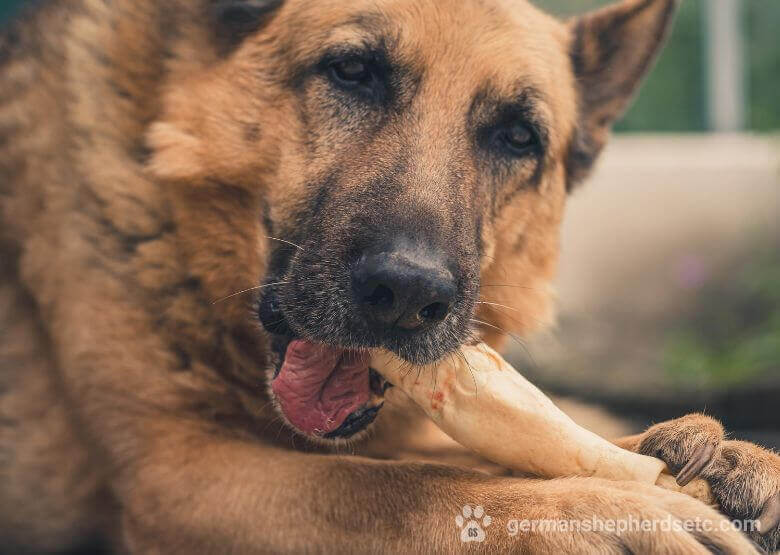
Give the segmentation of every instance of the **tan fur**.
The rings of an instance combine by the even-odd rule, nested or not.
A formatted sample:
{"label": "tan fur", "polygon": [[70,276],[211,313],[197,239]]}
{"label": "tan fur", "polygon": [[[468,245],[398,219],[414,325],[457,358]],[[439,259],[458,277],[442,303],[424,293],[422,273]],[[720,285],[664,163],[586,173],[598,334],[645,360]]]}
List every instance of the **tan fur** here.
{"label": "tan fur", "polygon": [[[660,43],[674,2],[631,0],[579,22],[564,25],[520,0],[287,0],[239,44],[220,44],[208,0],[53,0],[18,21],[0,42],[0,385],[0,536],[15,548],[43,551],[72,546],[91,534],[104,534],[118,550],[145,553],[450,551],[461,546],[452,520],[463,503],[484,504],[497,524],[482,549],[533,552],[702,552],[702,544],[737,553],[749,548],[739,534],[531,534],[512,538],[498,530],[509,518],[605,518],[627,514],[648,518],[725,518],[696,501],[653,488],[585,479],[542,481],[511,477],[442,438],[412,410],[387,410],[368,441],[350,446],[311,445],[283,425],[267,393],[269,342],[251,310],[252,293],[214,302],[262,283],[273,247],[263,216],[288,228],[311,195],[307,185],[334,167],[344,169],[334,194],[348,198],[394,164],[406,148],[414,153],[398,179],[407,185],[387,210],[424,212],[435,229],[484,209],[493,200],[477,196],[465,206],[443,200],[451,190],[443,179],[452,160],[469,160],[463,121],[474,94],[488,81],[500,94],[513,95],[518,81],[539,91],[538,108],[549,124],[549,142],[538,188],[522,187],[535,173],[531,161],[519,163],[507,185],[520,191],[483,225],[481,283],[476,330],[498,347],[509,330],[523,335],[552,320],[550,291],[567,191],[584,176]],[[333,125],[321,79],[294,90],[290,71],[331,44],[364,40],[365,29],[343,24],[369,11],[406,64],[425,73],[412,102],[414,116],[389,123],[373,137]],[[720,459],[707,472],[727,514],[755,514],[780,488],[777,457],[749,445],[721,442]],[[674,466],[690,436],[664,432],[659,453]],[[478,167],[466,163],[450,186],[465,194],[480,183]],[[599,51],[606,28],[622,18],[629,22],[610,31],[622,48],[616,58]],[[610,75],[626,76],[598,91],[605,58]],[[736,506],[734,479],[752,494]],[[334,214],[324,235],[333,236],[344,222]],[[631,447],[651,445],[656,430]],[[723,460],[737,460],[738,466],[724,471]]]}

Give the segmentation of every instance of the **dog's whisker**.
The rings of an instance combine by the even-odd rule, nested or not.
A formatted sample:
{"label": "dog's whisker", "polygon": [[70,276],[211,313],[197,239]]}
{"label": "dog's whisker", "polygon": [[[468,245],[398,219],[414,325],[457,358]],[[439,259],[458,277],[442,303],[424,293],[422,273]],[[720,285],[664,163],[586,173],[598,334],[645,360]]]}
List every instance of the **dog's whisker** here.
{"label": "dog's whisker", "polygon": [[301,246],[288,240],[270,236],[265,236],[266,239],[268,239],[287,244],[296,248],[302,251],[303,252],[307,252]]}
{"label": "dog's whisker", "polygon": [[[526,323],[517,318],[515,318],[511,316],[502,310],[495,309],[498,314],[512,322],[520,326],[524,326],[527,324]],[[521,311],[517,311],[518,313]]]}
{"label": "dog's whisker", "polygon": [[508,335],[513,335],[512,333],[499,326],[490,323],[474,318],[469,318],[472,322],[490,327]]}
{"label": "dog's whisker", "polygon": [[[556,334],[556,329],[551,325],[554,323],[547,320],[543,320],[526,313],[520,309],[506,305],[489,301],[478,301],[474,304],[482,304],[500,308],[504,308],[522,314],[522,317],[532,320],[542,326],[549,335],[551,337],[559,344],[561,344],[559,339]],[[524,323],[500,310],[495,310],[510,320],[518,324],[524,324]]]}
{"label": "dog's whisker", "polygon": [[474,376],[475,369],[472,367],[460,348],[455,354],[462,359],[469,369],[470,374],[472,378],[474,385],[475,396],[478,395],[478,387],[475,375]]}
{"label": "dog's whisker", "polygon": [[[261,436],[265,436],[268,431],[268,428],[276,424],[280,424],[280,428],[277,434],[276,440],[286,425],[283,418],[278,412],[274,417],[267,421],[265,426],[262,429],[260,433]],[[269,404],[273,404],[272,400]]]}
{"label": "dog's whisker", "polygon": [[505,329],[490,323],[477,319],[471,318],[470,321],[495,329],[507,335],[521,346],[521,347],[529,358],[534,367],[539,368],[535,360],[524,341],[515,334]]}
{"label": "dog's whisker", "polygon": [[485,301],[476,301],[475,305],[476,304],[491,305],[489,306],[500,307],[504,308],[517,312],[522,312],[522,311],[516,308],[505,305],[500,303]]}
{"label": "dog's whisker", "polygon": [[288,284],[290,282],[276,282],[250,288],[240,291],[219,299],[212,302],[212,305],[217,304],[224,301],[237,296],[250,292],[263,289],[272,286]]}
{"label": "dog's whisker", "polygon": [[498,287],[517,288],[529,290],[534,291],[538,291],[538,289],[533,287],[519,285],[509,284],[480,284],[480,287]]}
{"label": "dog's whisker", "polygon": [[[549,326],[550,322],[542,320],[533,316],[526,314],[522,310],[498,303],[491,302],[477,301],[476,304],[480,304],[492,306],[496,308],[504,308],[515,312],[521,314],[524,318],[528,318],[536,322],[542,326]],[[495,311],[517,324],[524,325],[525,323],[518,319],[511,316],[500,310]]]}

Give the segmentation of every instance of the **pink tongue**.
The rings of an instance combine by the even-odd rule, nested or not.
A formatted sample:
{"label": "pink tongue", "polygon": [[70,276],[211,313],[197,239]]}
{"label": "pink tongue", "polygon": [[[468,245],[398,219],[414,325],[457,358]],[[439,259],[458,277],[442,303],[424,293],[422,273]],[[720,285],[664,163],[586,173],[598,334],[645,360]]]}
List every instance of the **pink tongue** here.
{"label": "pink tongue", "polygon": [[369,355],[329,347],[302,340],[295,340],[289,344],[280,373],[272,383],[272,388],[286,418],[302,432],[310,435],[323,436],[339,428],[350,414],[358,410],[370,400],[369,368]]}

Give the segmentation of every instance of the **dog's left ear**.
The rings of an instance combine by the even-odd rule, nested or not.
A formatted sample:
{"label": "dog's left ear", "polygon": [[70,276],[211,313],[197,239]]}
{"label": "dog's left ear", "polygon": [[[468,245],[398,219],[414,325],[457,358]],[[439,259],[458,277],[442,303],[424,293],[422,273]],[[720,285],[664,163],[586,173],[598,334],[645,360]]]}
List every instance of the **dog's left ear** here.
{"label": "dog's left ear", "polygon": [[282,4],[284,0],[213,0],[211,8],[220,45],[223,50],[228,51],[234,47],[246,36],[258,30],[271,14]]}
{"label": "dog's left ear", "polygon": [[644,76],[651,67],[664,42],[679,0],[624,0],[618,3],[575,19],[569,24],[572,34],[571,57],[579,94],[579,125],[572,142],[567,163],[568,185],[570,189],[586,177],[607,139],[611,126],[627,109]]}

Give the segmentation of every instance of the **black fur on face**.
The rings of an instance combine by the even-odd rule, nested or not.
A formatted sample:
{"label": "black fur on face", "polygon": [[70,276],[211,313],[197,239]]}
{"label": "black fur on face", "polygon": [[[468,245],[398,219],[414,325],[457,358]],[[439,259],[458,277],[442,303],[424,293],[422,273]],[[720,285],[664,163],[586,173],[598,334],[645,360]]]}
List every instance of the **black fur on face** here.
{"label": "black fur on face", "polygon": [[266,19],[282,4],[284,0],[211,0],[209,7],[214,25],[215,36],[218,48],[223,55],[227,54],[240,43],[243,38],[258,30]]}
{"label": "black fur on face", "polygon": [[[475,211],[453,214],[446,218],[426,212],[425,208],[408,206],[391,198],[402,188],[393,176],[387,176],[367,185],[360,190],[341,191],[334,183],[335,176],[311,186],[313,194],[309,204],[298,215],[297,232],[281,230],[280,234],[294,237],[298,247],[283,245],[275,247],[267,280],[268,287],[263,291],[260,314],[266,329],[278,336],[299,337],[351,349],[383,347],[393,351],[405,360],[419,364],[432,362],[455,350],[469,338],[470,321],[479,291],[480,249]],[[448,313],[442,321],[421,331],[377,328],[366,315],[353,290],[352,270],[362,254],[387,248],[399,238],[430,253],[440,254],[457,285],[457,293]]]}

